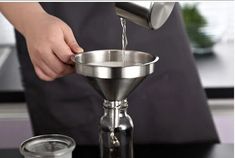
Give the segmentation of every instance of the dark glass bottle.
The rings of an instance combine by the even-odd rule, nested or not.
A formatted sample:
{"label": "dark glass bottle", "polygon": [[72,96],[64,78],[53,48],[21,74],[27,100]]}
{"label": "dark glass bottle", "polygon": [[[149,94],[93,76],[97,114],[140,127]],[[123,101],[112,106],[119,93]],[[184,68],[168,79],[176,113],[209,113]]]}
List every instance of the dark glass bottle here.
{"label": "dark glass bottle", "polygon": [[104,115],[101,117],[100,122],[100,134],[99,132],[100,146],[101,158],[133,158],[133,123],[131,118],[127,113],[127,109],[128,105],[126,100],[122,101],[118,101],[112,102],[108,101],[104,101]]}

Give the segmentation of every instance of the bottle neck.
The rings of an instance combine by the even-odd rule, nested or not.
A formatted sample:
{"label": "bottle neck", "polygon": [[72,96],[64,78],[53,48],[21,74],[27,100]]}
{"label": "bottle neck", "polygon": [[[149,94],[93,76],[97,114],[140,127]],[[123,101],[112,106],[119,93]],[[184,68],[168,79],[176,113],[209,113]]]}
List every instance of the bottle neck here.
{"label": "bottle neck", "polygon": [[127,100],[117,101],[112,101],[104,100],[103,106],[104,108],[104,117],[106,117],[110,119],[112,126],[112,128],[114,128],[118,126],[119,125],[119,121],[121,117],[125,117],[127,114],[127,106],[128,108]]}
{"label": "bottle neck", "polygon": [[112,101],[104,100],[103,106],[105,115],[113,115],[114,112],[118,112],[118,114],[126,115],[127,113],[128,104],[126,98],[125,100],[119,101]]}

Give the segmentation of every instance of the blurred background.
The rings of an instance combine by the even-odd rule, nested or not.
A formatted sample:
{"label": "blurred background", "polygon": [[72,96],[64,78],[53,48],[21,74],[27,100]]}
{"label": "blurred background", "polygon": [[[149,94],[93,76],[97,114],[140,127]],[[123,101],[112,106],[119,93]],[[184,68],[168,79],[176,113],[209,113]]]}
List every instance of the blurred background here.
{"label": "blurred background", "polygon": [[[208,98],[208,104],[213,116],[214,122],[221,141],[223,143],[234,143],[234,21],[234,2],[220,2],[180,2],[182,8],[182,12],[185,22],[185,27],[189,37],[193,54],[198,70],[202,84]],[[24,93],[19,70],[19,66],[15,44],[14,30],[12,26],[0,13],[0,95],[0,148],[13,148],[18,147],[18,144],[27,138],[32,136],[31,126],[25,103]]]}

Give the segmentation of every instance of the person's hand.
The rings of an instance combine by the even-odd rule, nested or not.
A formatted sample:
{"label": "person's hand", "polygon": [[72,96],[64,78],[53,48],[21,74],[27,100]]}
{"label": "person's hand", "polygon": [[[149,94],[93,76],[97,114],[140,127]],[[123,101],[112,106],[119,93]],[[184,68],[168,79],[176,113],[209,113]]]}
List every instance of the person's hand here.
{"label": "person's hand", "polygon": [[25,37],[30,57],[36,73],[41,80],[51,81],[57,78],[64,76],[73,72],[74,70],[73,62],[71,61],[71,57],[75,53],[79,53],[84,51],[77,43],[72,31],[70,27],[61,20],[55,17],[44,12],[32,17],[33,18],[28,17],[26,22],[23,27],[24,28],[22,33]]}
{"label": "person's hand", "polygon": [[38,2],[6,3],[0,3],[0,11],[13,25],[19,32],[23,34],[26,40],[27,45],[30,57],[36,73],[40,79],[50,81],[68,74],[73,72],[74,68],[71,59],[74,53],[78,53],[84,51],[79,46],[76,40],[70,27],[62,21],[55,17],[48,14],[41,6]]}

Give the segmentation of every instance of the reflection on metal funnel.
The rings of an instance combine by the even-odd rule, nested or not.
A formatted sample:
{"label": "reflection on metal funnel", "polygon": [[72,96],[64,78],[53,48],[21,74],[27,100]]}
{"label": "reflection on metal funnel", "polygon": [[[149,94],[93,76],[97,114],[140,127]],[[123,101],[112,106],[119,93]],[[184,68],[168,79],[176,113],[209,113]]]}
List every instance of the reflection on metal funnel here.
{"label": "reflection on metal funnel", "polygon": [[136,51],[125,50],[125,66],[122,65],[122,50],[98,50],[94,51],[86,52],[76,55],[74,60],[76,64],[76,72],[86,77],[89,82],[104,99],[111,101],[120,101],[126,98],[129,94],[132,91],[142,82],[147,75],[153,73],[154,69],[154,64],[158,59],[158,57],[155,57],[150,54],[142,52]]}
{"label": "reflection on metal funnel", "polygon": [[145,78],[143,77],[136,78],[130,79],[103,79],[97,78],[87,77],[90,84],[101,94],[104,99],[111,101],[120,101],[128,97],[126,96]]}

